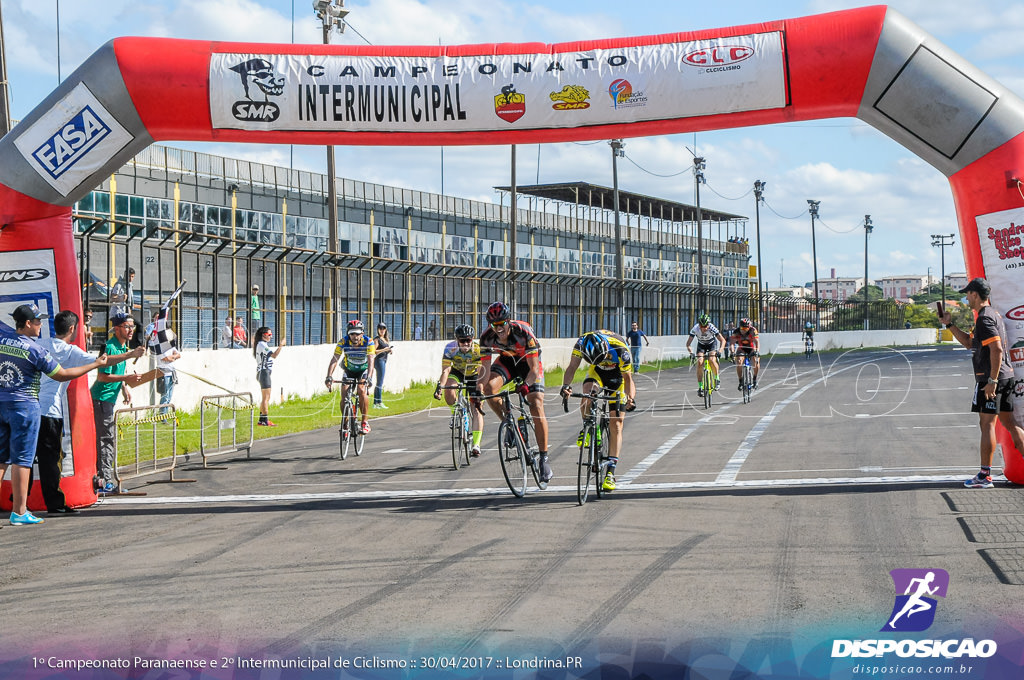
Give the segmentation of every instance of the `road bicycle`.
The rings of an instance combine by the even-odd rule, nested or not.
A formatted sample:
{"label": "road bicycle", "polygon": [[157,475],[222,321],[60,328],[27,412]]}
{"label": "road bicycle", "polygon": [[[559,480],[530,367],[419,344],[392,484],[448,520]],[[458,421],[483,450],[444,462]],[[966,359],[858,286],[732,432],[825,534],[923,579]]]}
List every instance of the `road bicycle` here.
{"label": "road bicycle", "polygon": [[[703,390],[699,390],[700,396],[702,396],[704,401],[704,407],[709,409],[712,404],[712,394],[716,389],[716,378],[711,369],[710,355],[705,353],[701,370],[701,382],[704,386]],[[694,360],[694,355],[691,355],[691,365]]]}
{"label": "road bicycle", "polygon": [[579,505],[584,505],[587,500],[592,481],[597,497],[601,497],[603,490],[602,485],[608,470],[609,416],[609,401],[619,398],[616,393],[605,390],[603,394],[597,394],[596,390],[590,394],[571,394],[562,399],[563,411],[568,412],[568,397],[592,400],[591,409],[584,419],[580,439],[577,478],[577,496]]}
{"label": "road bicycle", "polygon": [[809,358],[814,351],[814,343],[813,336],[805,336],[804,340],[805,350],[805,357]]}
{"label": "road bicycle", "polygon": [[339,431],[339,438],[340,458],[343,460],[347,458],[350,448],[354,445],[355,456],[360,456],[365,442],[365,435],[362,433],[359,420],[357,416],[358,385],[367,383],[367,390],[370,388],[366,380],[345,377],[339,380],[335,379],[332,383],[341,384],[348,387],[346,398],[342,402],[342,416]]}
{"label": "road bicycle", "polygon": [[[525,396],[522,391],[523,383],[515,379],[512,389],[503,390],[494,395],[482,396],[481,399],[501,399],[504,406],[505,416],[498,427],[498,451],[504,477],[509,488],[516,497],[522,497],[526,494],[527,480],[527,469],[531,469],[537,487],[541,490],[547,489],[547,482],[541,480],[540,457],[530,446],[530,435],[533,430],[533,419]],[[513,394],[519,398],[513,400]]]}
{"label": "road bicycle", "polygon": [[450,389],[457,390],[457,396],[449,426],[451,430],[451,445],[453,466],[456,471],[463,465],[470,466],[470,454],[472,443],[471,410],[473,408],[467,396],[467,385],[460,383],[455,385],[446,385],[441,389]]}
{"label": "road bicycle", "polygon": [[741,380],[743,403],[750,403],[753,388],[753,370],[751,362],[751,354],[744,352],[743,357],[743,361],[741,369]]}

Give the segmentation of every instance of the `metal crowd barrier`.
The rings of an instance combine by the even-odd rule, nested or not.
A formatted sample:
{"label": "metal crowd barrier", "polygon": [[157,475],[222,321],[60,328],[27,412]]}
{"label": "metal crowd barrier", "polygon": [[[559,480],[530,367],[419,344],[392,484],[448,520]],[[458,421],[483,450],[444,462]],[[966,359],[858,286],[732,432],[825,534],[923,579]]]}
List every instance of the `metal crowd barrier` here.
{"label": "metal crowd barrier", "polygon": [[255,417],[256,406],[251,393],[225,393],[223,394],[203,396],[200,405],[200,427],[201,431],[200,452],[203,459],[203,467],[208,469],[208,459],[213,456],[246,450],[246,459],[251,459],[251,450],[254,439]]}
{"label": "metal crowd barrier", "polygon": [[146,475],[164,472],[168,473],[168,479],[163,481],[174,483],[196,481],[192,479],[175,479],[174,474],[177,457],[177,418],[173,404],[121,408],[115,411],[115,475],[119,492],[124,481]]}

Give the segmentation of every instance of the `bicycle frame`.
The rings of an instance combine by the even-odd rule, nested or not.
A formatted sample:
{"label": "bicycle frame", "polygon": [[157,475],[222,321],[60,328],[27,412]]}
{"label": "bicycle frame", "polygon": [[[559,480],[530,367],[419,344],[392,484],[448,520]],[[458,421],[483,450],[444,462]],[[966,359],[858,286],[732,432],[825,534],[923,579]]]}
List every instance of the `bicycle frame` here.
{"label": "bicycle frame", "polygon": [[452,431],[452,452],[453,466],[457,470],[463,465],[470,466],[470,447],[472,435],[472,429],[471,422],[473,405],[467,395],[467,384],[459,383],[455,385],[444,385],[441,389],[457,390],[454,407],[450,424]]}
{"label": "bicycle frame", "polygon": [[[541,473],[538,455],[534,455],[530,448],[529,437],[533,429],[533,419],[526,399],[519,390],[523,383],[514,380],[512,389],[504,389],[493,395],[483,396],[479,399],[501,399],[504,406],[505,415],[498,427],[498,445],[499,457],[507,484],[514,495],[521,498],[525,495],[527,480],[527,467],[532,469],[534,479],[539,489],[543,490],[547,488],[547,482],[541,481]],[[518,395],[518,400],[513,404],[512,392]]]}
{"label": "bicycle frame", "polygon": [[364,436],[359,426],[356,415],[358,411],[358,389],[352,389],[361,384],[366,384],[367,380],[344,377],[339,380],[335,379],[333,383],[342,384],[345,389],[345,397],[342,403],[342,416],[339,431],[340,458],[343,460],[347,458],[350,447],[355,443],[355,455],[360,457],[365,441]]}
{"label": "bicycle frame", "polygon": [[[615,393],[602,387],[600,395],[595,390],[588,394],[570,394],[569,397],[591,401],[591,408],[583,420],[583,438],[580,445],[577,474],[577,496],[579,505],[584,505],[588,498],[591,479],[596,493],[599,499],[603,493],[602,485],[608,466],[609,429],[610,425],[609,402],[618,397]],[[568,413],[568,397],[563,397],[563,410]],[[601,431],[601,444],[597,443]]]}

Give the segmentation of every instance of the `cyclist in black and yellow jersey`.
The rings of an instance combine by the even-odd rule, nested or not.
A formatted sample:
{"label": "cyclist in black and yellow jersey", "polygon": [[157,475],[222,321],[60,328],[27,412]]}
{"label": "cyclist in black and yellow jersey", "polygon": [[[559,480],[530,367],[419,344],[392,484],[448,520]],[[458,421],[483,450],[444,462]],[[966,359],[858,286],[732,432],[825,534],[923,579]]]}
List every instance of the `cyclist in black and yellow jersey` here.
{"label": "cyclist in black and yellow jersey", "polygon": [[440,400],[443,392],[444,400],[450,407],[454,407],[457,396],[455,389],[442,389],[442,385],[451,387],[461,382],[466,385],[466,389],[470,399],[470,407],[472,431],[472,446],[470,455],[477,458],[480,454],[480,445],[484,420],[479,398],[480,394],[477,379],[479,375],[482,356],[479,343],[475,338],[475,328],[466,324],[461,324],[454,329],[455,339],[447,344],[442,354],[442,370],[433,397]]}
{"label": "cyclist in black and yellow jersey", "polygon": [[[345,378],[366,381],[357,385],[359,410],[361,414],[361,432],[366,435],[371,431],[367,419],[367,385],[372,381],[375,341],[365,336],[363,323],[358,319],[347,322],[346,336],[337,344],[328,368],[325,383],[329,391],[332,389],[334,369],[341,360]],[[343,384],[341,390],[341,402],[344,404],[349,386]]]}
{"label": "cyclist in black and yellow jersey", "polygon": [[[572,383],[577,369],[584,360],[590,365],[582,387],[583,391],[588,394],[600,387],[614,393],[618,398],[609,402],[610,413],[608,450],[609,454],[609,465],[601,487],[608,492],[616,488],[614,473],[620,454],[624,413],[635,409],[635,385],[632,375],[632,358],[625,340],[619,335],[607,330],[585,333],[578,339],[572,351],[570,361],[565,370],[560,394],[564,398],[572,393]],[[585,419],[592,407],[592,400],[582,400],[581,413]],[[582,431],[578,445],[589,443],[582,441]]]}

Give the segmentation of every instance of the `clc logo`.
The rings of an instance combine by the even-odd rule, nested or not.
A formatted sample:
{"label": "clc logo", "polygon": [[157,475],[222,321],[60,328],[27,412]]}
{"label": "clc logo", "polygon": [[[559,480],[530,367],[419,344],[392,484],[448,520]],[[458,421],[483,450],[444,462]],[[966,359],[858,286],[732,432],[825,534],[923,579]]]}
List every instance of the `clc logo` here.
{"label": "clc logo", "polygon": [[741,45],[727,45],[702,49],[691,52],[682,57],[683,62],[692,66],[702,67],[733,64],[747,59],[754,55],[755,51],[752,47]]}
{"label": "clc logo", "polygon": [[1015,307],[1009,310],[1005,313],[1005,317],[1012,320],[1019,321],[1024,320],[1024,305]]}
{"label": "clc logo", "polygon": [[881,631],[917,632],[927,630],[932,624],[936,613],[937,601],[933,596],[946,597],[949,581],[949,573],[941,569],[896,569],[889,572],[893,579],[896,593],[893,609],[887,622]]}

